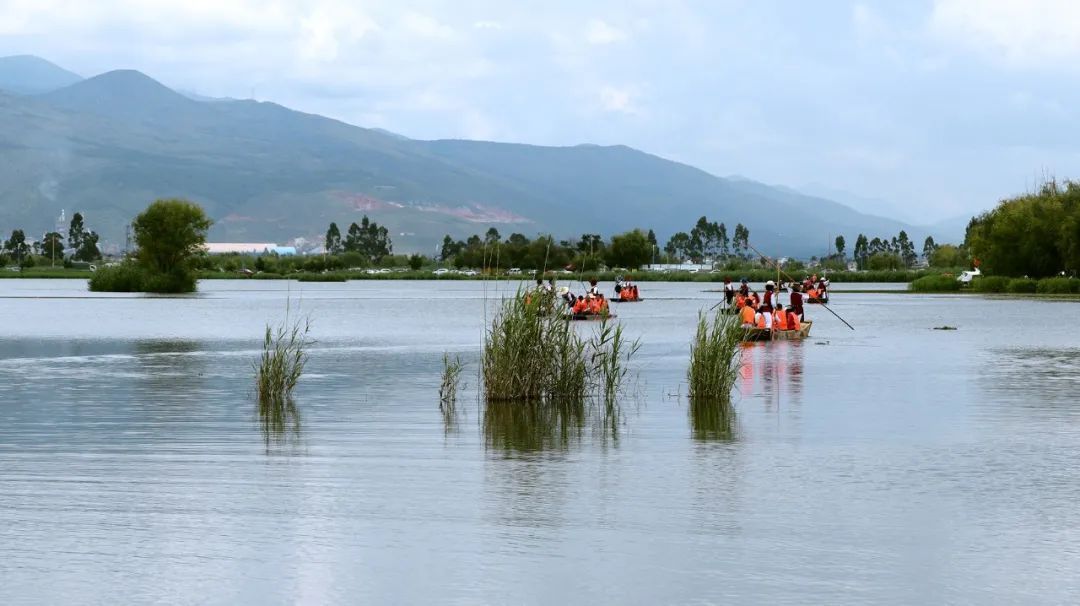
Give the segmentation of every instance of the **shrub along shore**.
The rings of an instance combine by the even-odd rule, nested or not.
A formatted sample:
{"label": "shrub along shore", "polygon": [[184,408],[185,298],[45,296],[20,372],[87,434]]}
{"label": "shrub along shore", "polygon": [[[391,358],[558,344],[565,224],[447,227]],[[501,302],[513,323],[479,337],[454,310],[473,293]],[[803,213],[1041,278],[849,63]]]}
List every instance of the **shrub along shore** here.
{"label": "shrub along shore", "polygon": [[919,278],[909,283],[909,291],[919,293],[950,293],[1044,295],[1080,295],[1080,278],[1055,277],[1039,279],[1023,278],[1011,278],[1003,276],[981,276],[974,279],[969,286],[962,286],[954,277],[945,275],[932,275]]}

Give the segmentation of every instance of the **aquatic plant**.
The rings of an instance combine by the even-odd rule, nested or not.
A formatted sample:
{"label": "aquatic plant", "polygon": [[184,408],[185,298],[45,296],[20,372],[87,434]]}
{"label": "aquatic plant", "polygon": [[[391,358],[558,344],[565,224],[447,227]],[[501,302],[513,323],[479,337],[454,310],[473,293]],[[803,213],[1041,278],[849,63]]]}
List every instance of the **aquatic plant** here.
{"label": "aquatic plant", "polygon": [[914,280],[909,285],[909,290],[913,292],[955,292],[960,290],[961,283],[954,276],[948,275],[937,274],[924,276]]}
{"label": "aquatic plant", "polygon": [[133,262],[125,262],[117,265],[100,267],[89,276],[88,289],[93,292],[144,292],[146,279],[144,270],[138,265]]}
{"label": "aquatic plant", "polygon": [[256,395],[260,404],[282,405],[291,400],[292,392],[303,372],[308,358],[306,349],[313,343],[309,338],[311,324],[309,319],[300,320],[290,323],[287,319],[276,327],[267,324],[264,336],[262,355],[255,365],[256,373]]}
{"label": "aquatic plant", "polygon": [[734,426],[735,411],[729,399],[700,399],[691,400],[688,407],[691,429],[693,438],[697,440],[732,440],[735,436]]}
{"label": "aquatic plant", "polygon": [[446,414],[453,414],[456,406],[457,393],[459,386],[463,365],[459,357],[450,358],[449,354],[443,353],[443,371],[441,384],[439,389],[440,409]]}
{"label": "aquatic plant", "polygon": [[687,375],[689,386],[688,394],[691,403],[699,402],[728,401],[738,375],[741,359],[740,343],[745,330],[741,326],[737,317],[717,311],[711,318],[705,313],[700,313],[696,332],[691,345],[689,370]]}
{"label": "aquatic plant", "polygon": [[1038,281],[1037,292],[1041,294],[1075,294],[1080,293],[1080,279],[1063,277],[1056,277],[1043,279]]}
{"label": "aquatic plant", "polygon": [[594,394],[612,400],[623,384],[627,372],[625,365],[637,349],[637,343],[628,343],[620,327],[613,328],[604,320],[596,336],[586,341],[577,333],[552,294],[524,296],[520,293],[504,300],[485,334],[481,365],[483,392],[486,401],[523,401],[564,399],[581,402]]}

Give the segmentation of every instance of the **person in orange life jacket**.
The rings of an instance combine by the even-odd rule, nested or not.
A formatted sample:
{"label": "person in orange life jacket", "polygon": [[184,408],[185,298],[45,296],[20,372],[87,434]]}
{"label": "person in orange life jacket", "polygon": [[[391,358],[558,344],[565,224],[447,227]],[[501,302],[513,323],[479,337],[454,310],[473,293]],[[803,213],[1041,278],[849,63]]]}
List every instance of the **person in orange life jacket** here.
{"label": "person in orange life jacket", "polygon": [[579,295],[576,300],[572,307],[572,313],[576,315],[582,314],[586,312],[588,308],[588,306],[584,297],[584,296]]}
{"label": "person in orange life jacket", "polygon": [[792,290],[789,301],[789,310],[797,315],[802,319],[804,311],[803,304],[803,298],[799,284],[792,284]]}
{"label": "person in orange life jacket", "polygon": [[764,298],[760,306],[763,313],[771,313],[773,310],[773,300],[775,293],[775,284],[772,280],[766,282],[765,289]]}
{"label": "person in orange life jacket", "polygon": [[787,330],[801,330],[801,323],[798,315],[791,310],[789,305],[789,309],[787,311]]}
{"label": "person in orange life jacket", "polygon": [[764,312],[759,310],[755,317],[755,323],[758,328],[772,329],[772,320],[773,316],[771,312]]}
{"label": "person in orange life jacket", "polygon": [[735,294],[735,308],[740,311],[746,306],[747,302],[745,297],[740,293]]}
{"label": "person in orange life jacket", "polygon": [[775,307],[773,322],[774,329],[779,330],[788,330],[788,326],[787,315],[782,304],[777,303]]}
{"label": "person in orange life jacket", "polygon": [[747,328],[753,327],[755,323],[755,313],[753,308],[749,304],[744,304],[739,311],[739,315],[742,325],[742,327]]}

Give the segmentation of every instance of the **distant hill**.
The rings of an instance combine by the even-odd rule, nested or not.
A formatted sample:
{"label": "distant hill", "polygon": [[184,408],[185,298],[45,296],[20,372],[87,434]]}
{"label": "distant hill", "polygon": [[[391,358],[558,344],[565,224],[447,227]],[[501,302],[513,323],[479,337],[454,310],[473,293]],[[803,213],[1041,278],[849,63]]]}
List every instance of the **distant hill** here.
{"label": "distant hill", "polygon": [[39,94],[68,86],[82,80],[80,76],[38,57],[27,55],[0,57],[0,90],[16,94]]}
{"label": "distant hill", "polygon": [[19,225],[35,235],[50,227],[60,208],[83,211],[90,226],[114,241],[122,239],[126,223],[156,197],[182,196],[202,203],[216,223],[211,236],[219,240],[282,241],[297,236],[320,237],[331,220],[346,225],[365,214],[392,228],[396,250],[430,252],[446,232],[460,238],[495,226],[503,233],[552,233],[560,238],[586,233],[610,234],[635,227],[654,228],[662,241],[675,231],[688,230],[699,216],[750,227],[752,243],[770,254],[807,256],[824,253],[832,236],[843,233],[852,243],[857,232],[890,237],[905,228],[917,240],[923,232],[899,222],[860,213],[832,201],[746,180],[728,180],[624,146],[551,147],[474,141],[419,141],[257,101],[208,102],[172,90],[138,71],[113,71],[34,96],[0,95],[0,231]]}

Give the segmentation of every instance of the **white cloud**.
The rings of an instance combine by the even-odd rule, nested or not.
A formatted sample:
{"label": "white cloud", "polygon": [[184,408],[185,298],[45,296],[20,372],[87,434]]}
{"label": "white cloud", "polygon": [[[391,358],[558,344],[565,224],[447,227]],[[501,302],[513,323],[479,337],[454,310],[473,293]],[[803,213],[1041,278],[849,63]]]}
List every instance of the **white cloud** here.
{"label": "white cloud", "polygon": [[598,95],[601,108],[605,111],[633,115],[640,113],[639,109],[635,104],[636,91],[629,88],[621,88],[607,85],[600,88]]}
{"label": "white cloud", "polygon": [[473,23],[473,29],[490,30],[499,30],[503,29],[502,24],[496,21],[485,20],[481,20]]}
{"label": "white cloud", "polygon": [[623,31],[601,20],[593,20],[588,25],[586,33],[586,40],[589,44],[596,45],[606,45],[621,42],[627,40],[627,34]]}
{"label": "white cloud", "polygon": [[929,21],[930,32],[946,45],[958,45],[983,54],[995,61],[1014,67],[1045,67],[1048,62],[1059,64],[1080,62],[1080,3],[1073,0],[935,0]]}

